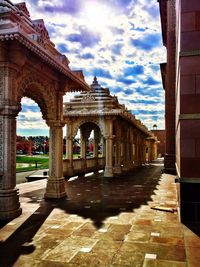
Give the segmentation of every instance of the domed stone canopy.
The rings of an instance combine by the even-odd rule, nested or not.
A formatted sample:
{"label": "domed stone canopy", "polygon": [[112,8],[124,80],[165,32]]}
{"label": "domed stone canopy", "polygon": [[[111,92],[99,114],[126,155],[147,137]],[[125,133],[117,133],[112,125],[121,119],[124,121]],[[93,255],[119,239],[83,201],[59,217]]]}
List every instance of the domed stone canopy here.
{"label": "domed stone canopy", "polygon": [[124,105],[119,103],[117,97],[111,95],[108,88],[104,88],[99,84],[96,75],[90,87],[92,89],[87,92],[82,92],[76,96],[68,102],[64,103],[64,116],[67,117],[91,116],[119,116],[129,121],[143,132],[152,138],[153,135],[141,121],[135,118],[135,116],[129,111],[127,109]]}

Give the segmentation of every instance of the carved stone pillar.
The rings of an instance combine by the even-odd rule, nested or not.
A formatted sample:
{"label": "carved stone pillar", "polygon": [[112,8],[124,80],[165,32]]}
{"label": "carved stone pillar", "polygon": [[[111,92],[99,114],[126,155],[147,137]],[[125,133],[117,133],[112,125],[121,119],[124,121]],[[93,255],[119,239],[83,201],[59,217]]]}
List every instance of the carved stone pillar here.
{"label": "carved stone pillar", "polygon": [[105,177],[113,177],[113,137],[112,135],[110,136],[106,136],[106,162],[104,174]]}
{"label": "carved stone pillar", "polygon": [[146,163],[146,149],[147,147],[145,138],[143,135],[142,149],[142,154],[143,164]]}
{"label": "carved stone pillar", "polygon": [[113,132],[113,124],[112,119],[108,118],[107,117],[105,122],[106,124],[106,137],[105,135],[106,143],[106,161],[104,175],[106,177],[112,177],[113,175],[113,137],[114,139]]}
{"label": "carved stone pillar", "polygon": [[134,146],[135,150],[134,161],[134,164],[137,168],[138,164],[138,137],[137,132],[135,132],[134,141],[135,139],[134,144],[135,142],[135,148]]}
{"label": "carved stone pillar", "polygon": [[115,162],[114,171],[116,174],[120,174],[122,173],[121,162],[121,144],[120,140],[118,140],[116,141],[115,154]]}
{"label": "carved stone pillar", "polygon": [[5,105],[3,113],[1,109],[0,122],[0,220],[9,220],[19,216],[22,212],[19,201],[18,189],[14,186],[16,186],[16,116],[18,111],[16,106],[9,106]]}
{"label": "carved stone pillar", "polygon": [[86,144],[87,146],[87,140],[85,136],[84,129],[81,128],[81,145],[80,143],[81,148],[81,152],[82,166],[82,171],[85,172],[86,172],[87,167],[86,156],[87,149]]}
{"label": "carved stone pillar", "polygon": [[[124,171],[128,171],[130,168],[130,140],[129,129],[125,132],[124,139],[124,160],[123,169]],[[126,126],[127,128],[127,125]]]}
{"label": "carved stone pillar", "polygon": [[94,142],[93,151],[94,158],[98,159],[98,139],[94,138]]}
{"label": "carved stone pillar", "polygon": [[69,167],[68,171],[69,175],[73,175],[73,138],[71,133],[71,129],[72,127],[69,123],[67,126],[66,144],[66,157],[69,161]]}
{"label": "carved stone pillar", "polygon": [[102,157],[104,157],[105,159],[106,155],[106,144],[105,139],[106,138],[102,137]]}
{"label": "carved stone pillar", "polygon": [[[13,100],[15,96],[15,90],[16,73],[14,69],[10,67],[4,66],[0,68],[0,220],[10,220],[14,218],[19,216],[22,212],[19,201],[18,189],[14,186],[16,186],[16,116],[20,110],[20,106]],[[1,60],[2,55],[1,53],[0,58]]]}
{"label": "carved stone pillar", "polygon": [[63,176],[63,143],[62,128],[64,125],[58,122],[49,123],[50,129],[50,141],[49,162],[49,177],[47,182],[47,186],[45,196],[45,198],[61,198],[66,196],[65,184],[65,180]]}

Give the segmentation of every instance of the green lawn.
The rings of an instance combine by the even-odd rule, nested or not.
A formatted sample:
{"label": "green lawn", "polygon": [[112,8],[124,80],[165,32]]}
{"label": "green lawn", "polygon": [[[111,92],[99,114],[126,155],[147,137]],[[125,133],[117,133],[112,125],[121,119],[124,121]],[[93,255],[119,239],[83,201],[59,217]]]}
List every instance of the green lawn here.
{"label": "green lawn", "polygon": [[44,156],[16,156],[16,163],[24,163],[28,166],[17,166],[16,168],[16,172],[29,171],[40,169],[44,169],[48,168],[49,164],[49,158]]}

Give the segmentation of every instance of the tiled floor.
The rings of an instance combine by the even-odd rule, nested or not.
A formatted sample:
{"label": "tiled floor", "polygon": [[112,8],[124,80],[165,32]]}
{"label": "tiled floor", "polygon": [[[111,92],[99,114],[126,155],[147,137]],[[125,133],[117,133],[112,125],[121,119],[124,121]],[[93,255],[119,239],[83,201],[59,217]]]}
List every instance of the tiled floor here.
{"label": "tiled floor", "polygon": [[158,165],[146,166],[134,172],[123,176],[110,179],[100,176],[88,176],[66,182],[66,187],[68,198],[58,201],[44,201],[43,197],[46,181],[42,180],[18,185],[23,213],[20,217],[10,222],[0,230],[0,266],[6,267],[11,266],[50,266],[55,267],[66,266],[73,267],[77,266],[96,267],[177,267],[200,267],[200,238],[188,228],[179,222],[178,213],[174,213],[150,209],[154,205],[164,206],[177,209],[176,185],[174,181],[175,176],[160,173],[162,167]]}

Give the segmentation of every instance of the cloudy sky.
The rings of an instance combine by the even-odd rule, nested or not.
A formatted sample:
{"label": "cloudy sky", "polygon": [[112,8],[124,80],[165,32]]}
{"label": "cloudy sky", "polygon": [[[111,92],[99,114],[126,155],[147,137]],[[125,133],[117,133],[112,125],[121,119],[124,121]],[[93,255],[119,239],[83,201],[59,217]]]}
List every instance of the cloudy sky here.
{"label": "cloudy sky", "polygon": [[[59,51],[67,56],[70,61],[70,68],[73,70],[82,69],[87,83],[91,84],[95,74],[100,84],[104,87],[109,87],[112,94],[117,96],[120,103],[125,104],[128,109],[151,130],[153,124],[157,124],[158,128],[164,128],[164,91],[162,87],[159,64],[165,61],[165,50],[162,43],[159,13],[159,6],[157,0],[25,0],[32,19],[43,18],[51,39],[55,43],[56,47]],[[44,122],[41,121],[41,114],[36,104],[28,99],[22,99],[23,108],[18,117],[18,134],[23,135],[44,135],[48,134],[48,130]],[[73,96],[68,94],[64,99],[68,99]],[[16,3],[20,1],[12,1]]]}

